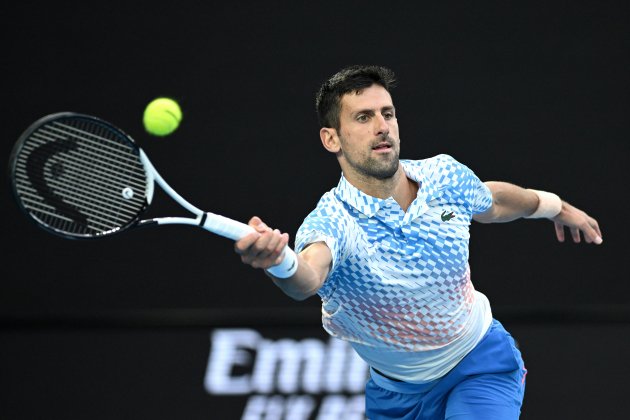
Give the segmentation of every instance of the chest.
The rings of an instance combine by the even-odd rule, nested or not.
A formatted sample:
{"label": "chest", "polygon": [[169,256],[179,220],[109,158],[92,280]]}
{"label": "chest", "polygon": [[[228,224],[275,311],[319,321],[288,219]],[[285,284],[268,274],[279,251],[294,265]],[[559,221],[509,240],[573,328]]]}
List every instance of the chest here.
{"label": "chest", "polygon": [[445,249],[467,246],[469,239],[469,228],[472,215],[470,207],[464,202],[458,203],[447,195],[443,195],[426,202],[415,200],[405,213],[396,202],[392,200],[383,205],[372,217],[361,215],[356,219],[356,228],[360,237],[364,240],[363,244],[372,252],[380,252],[410,254],[415,254],[423,251],[433,253],[439,253]]}
{"label": "chest", "polygon": [[469,237],[469,229],[472,212],[465,202],[460,203],[445,194],[428,201],[414,201],[405,213],[395,202],[382,206],[372,217],[360,216],[355,219],[355,240],[344,266],[343,272],[355,274],[350,276],[364,285],[373,283],[384,284],[398,284],[410,288],[424,287],[446,278],[460,278],[467,269]]}

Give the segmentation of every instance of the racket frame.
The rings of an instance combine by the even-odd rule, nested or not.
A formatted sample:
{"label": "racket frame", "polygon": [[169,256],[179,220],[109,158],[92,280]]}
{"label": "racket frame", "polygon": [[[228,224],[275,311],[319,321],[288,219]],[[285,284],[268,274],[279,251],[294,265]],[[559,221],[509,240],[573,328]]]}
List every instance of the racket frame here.
{"label": "racket frame", "polygon": [[[48,232],[66,239],[83,240],[98,239],[127,231],[135,227],[141,227],[153,225],[166,225],[173,224],[198,226],[208,231],[235,241],[255,231],[251,226],[211,212],[205,212],[193,205],[173,189],[158,172],[145,153],[127,133],[108,122],[93,116],[72,112],[59,112],[42,117],[29,126],[18,139],[11,152],[8,169],[8,177],[13,195],[20,209],[34,224]],[[23,203],[16,185],[17,158],[25,142],[37,129],[55,120],[61,120],[65,118],[72,119],[84,119],[101,125],[115,133],[128,142],[133,152],[137,154],[146,176],[146,187],[144,204],[137,212],[136,217],[125,224],[116,228],[94,234],[71,234],[57,229],[36,217]],[[145,213],[153,199],[156,183],[171,198],[196,217],[161,217],[141,220],[141,216]],[[266,270],[278,278],[290,277],[297,269],[297,257],[295,252],[287,245],[283,251],[284,258],[282,263]]]}

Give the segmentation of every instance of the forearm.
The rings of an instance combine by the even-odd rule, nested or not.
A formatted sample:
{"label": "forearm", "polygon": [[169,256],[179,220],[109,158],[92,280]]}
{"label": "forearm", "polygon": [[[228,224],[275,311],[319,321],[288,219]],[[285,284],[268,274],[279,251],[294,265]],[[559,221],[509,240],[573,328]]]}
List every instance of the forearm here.
{"label": "forearm", "polygon": [[265,272],[284,293],[296,300],[303,300],[315,294],[320,288],[328,274],[330,263],[330,253],[324,243],[316,243],[308,247],[298,255],[298,266],[294,275],[288,278],[281,279],[275,277],[265,270]]}
{"label": "forearm", "polygon": [[253,216],[248,223],[255,231],[236,241],[234,247],[242,262],[256,268],[265,269],[265,272],[284,293],[297,300],[303,300],[315,294],[324,282],[332,265],[332,253],[324,241],[312,243],[302,250],[297,256],[297,268],[294,274],[287,278],[277,278],[267,271],[270,267],[280,264],[282,260],[282,251],[287,246],[289,237],[287,233],[282,233],[276,229],[272,231],[259,217]]}
{"label": "forearm", "polygon": [[534,191],[520,187],[506,182],[490,181],[485,183],[492,192],[493,204],[490,212],[483,213],[475,216],[475,220],[484,223],[502,223],[530,216],[537,210],[539,203],[539,197]]}
{"label": "forearm", "polygon": [[319,288],[320,283],[319,282],[314,271],[309,265],[304,262],[303,258],[298,255],[298,267],[296,273],[291,277],[282,279],[280,278],[276,278],[267,271],[264,272],[273,280],[274,284],[280,288],[285,294],[296,300],[303,300],[315,294]]}
{"label": "forearm", "polygon": [[483,223],[506,222],[520,218],[543,218],[553,220],[556,231],[556,236],[561,243],[565,239],[564,228],[568,227],[575,243],[580,242],[581,233],[587,243],[602,244],[602,234],[597,221],[582,211],[563,201],[555,194],[543,191],[522,188],[515,185],[503,182],[490,181],[485,183],[492,192],[493,200],[492,206],[485,212],[473,215],[474,220]]}

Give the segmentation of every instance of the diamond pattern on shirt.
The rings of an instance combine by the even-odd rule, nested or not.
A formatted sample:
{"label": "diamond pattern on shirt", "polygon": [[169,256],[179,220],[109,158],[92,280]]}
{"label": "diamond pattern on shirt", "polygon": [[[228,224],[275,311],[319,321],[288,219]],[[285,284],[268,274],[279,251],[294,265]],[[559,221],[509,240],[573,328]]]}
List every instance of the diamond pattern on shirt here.
{"label": "diamond pattern on shirt", "polygon": [[[310,242],[325,240],[333,255],[333,266],[328,278],[318,293],[322,299],[322,319],[324,328],[332,335],[356,343],[399,350],[419,351],[443,347],[464,334],[475,297],[468,264],[469,225],[473,214],[485,211],[492,203],[491,193],[472,171],[448,155],[440,155],[420,161],[400,160],[409,178],[419,183],[418,196],[405,212],[392,198],[382,199],[372,197],[355,188],[342,176],[338,186],[324,195],[315,208],[305,219],[296,236],[296,250],[301,250]],[[452,213],[452,218],[443,219],[442,215]]]}

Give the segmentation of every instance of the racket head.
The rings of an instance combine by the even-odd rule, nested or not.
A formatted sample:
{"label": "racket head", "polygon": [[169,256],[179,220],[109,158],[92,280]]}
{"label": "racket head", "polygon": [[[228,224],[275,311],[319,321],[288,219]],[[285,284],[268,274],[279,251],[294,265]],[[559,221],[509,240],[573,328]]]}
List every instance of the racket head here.
{"label": "racket head", "polygon": [[36,225],[53,234],[72,239],[87,239],[103,237],[124,231],[137,224],[150,202],[153,189],[153,178],[141,159],[141,151],[130,136],[110,123],[93,116],[69,112],[64,112],[45,116],[32,124],[21,135],[13,148],[9,163],[9,178],[14,196],[20,208]]}

